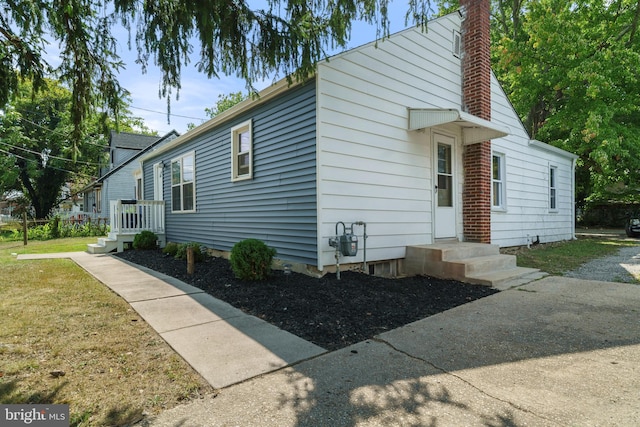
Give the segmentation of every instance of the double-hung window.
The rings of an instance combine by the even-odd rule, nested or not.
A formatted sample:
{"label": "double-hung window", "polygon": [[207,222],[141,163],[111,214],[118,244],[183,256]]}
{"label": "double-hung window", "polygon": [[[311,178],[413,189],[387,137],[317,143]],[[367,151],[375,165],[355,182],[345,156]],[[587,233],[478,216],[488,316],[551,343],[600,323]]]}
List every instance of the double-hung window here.
{"label": "double-hung window", "polygon": [[101,213],[102,192],[102,191],[102,187],[96,189],[95,196],[95,201],[94,205],[96,214],[97,213]]}
{"label": "double-hung window", "polygon": [[492,208],[497,209],[506,209],[505,198],[505,155],[498,153],[494,153],[492,156]]}
{"label": "double-hung window", "polygon": [[194,152],[184,155],[171,161],[171,178],[172,212],[186,212],[195,210],[195,173]]}
{"label": "double-hung window", "polygon": [[557,210],[557,167],[554,166],[550,166],[549,171],[549,208],[553,211]]}
{"label": "double-hung window", "polygon": [[236,181],[248,179],[252,179],[253,167],[253,153],[252,122],[249,120],[231,128],[231,147],[232,165],[231,180]]}

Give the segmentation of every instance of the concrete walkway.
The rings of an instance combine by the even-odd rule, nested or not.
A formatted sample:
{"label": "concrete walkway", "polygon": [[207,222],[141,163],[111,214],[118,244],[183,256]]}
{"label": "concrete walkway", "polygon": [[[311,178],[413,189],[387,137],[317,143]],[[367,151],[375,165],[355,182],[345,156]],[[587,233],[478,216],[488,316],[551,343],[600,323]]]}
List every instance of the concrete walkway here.
{"label": "concrete walkway", "polygon": [[228,304],[209,295],[197,288],[175,279],[150,270],[131,265],[124,261],[109,255],[94,255],[83,252],[60,254],[19,255],[17,259],[70,258],[98,280],[106,285],[128,302],[141,316],[180,355],[215,388],[222,388],[321,354],[326,350],[253,316],[248,315]]}
{"label": "concrete walkway", "polygon": [[214,399],[203,399],[165,412],[143,425],[157,427],[235,426],[591,426],[640,426],[640,286],[634,285],[548,277],[518,288],[501,292],[380,335],[375,338],[227,388]]}
{"label": "concrete walkway", "polygon": [[[140,425],[158,427],[245,426],[636,426],[640,423],[640,285],[548,277],[480,299],[346,348],[329,353],[294,336],[242,314],[226,304],[207,298],[197,289],[165,277],[163,281],[110,256],[74,254],[70,257],[129,301],[172,346],[216,387],[236,383],[221,390],[215,398],[206,398],[168,410]],[[229,360],[234,353],[243,360]]]}

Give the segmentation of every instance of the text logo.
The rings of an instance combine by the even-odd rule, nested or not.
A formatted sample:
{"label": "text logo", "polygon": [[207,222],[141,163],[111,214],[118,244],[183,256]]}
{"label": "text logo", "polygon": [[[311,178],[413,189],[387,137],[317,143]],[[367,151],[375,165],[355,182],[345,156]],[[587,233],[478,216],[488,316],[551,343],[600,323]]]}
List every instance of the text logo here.
{"label": "text logo", "polygon": [[8,427],[22,426],[51,427],[69,427],[69,405],[61,404],[53,404],[49,405],[43,404],[36,404],[32,405],[26,404],[0,404],[0,425]]}

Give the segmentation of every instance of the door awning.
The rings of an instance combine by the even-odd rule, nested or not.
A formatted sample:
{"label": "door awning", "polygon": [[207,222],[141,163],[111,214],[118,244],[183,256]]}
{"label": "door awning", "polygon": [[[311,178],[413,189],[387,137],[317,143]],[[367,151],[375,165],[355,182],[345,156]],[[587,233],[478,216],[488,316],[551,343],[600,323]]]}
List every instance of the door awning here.
{"label": "door awning", "polygon": [[409,130],[417,130],[445,124],[452,124],[457,125],[462,128],[463,144],[471,144],[498,138],[506,136],[510,134],[510,128],[502,126],[455,109],[419,109],[409,108]]}

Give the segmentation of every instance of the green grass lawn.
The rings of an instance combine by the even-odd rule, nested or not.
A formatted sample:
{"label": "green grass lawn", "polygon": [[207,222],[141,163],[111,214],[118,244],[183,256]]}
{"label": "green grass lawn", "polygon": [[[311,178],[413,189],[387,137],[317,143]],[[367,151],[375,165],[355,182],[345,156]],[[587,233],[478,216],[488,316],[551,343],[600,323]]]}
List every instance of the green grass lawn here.
{"label": "green grass lawn", "polygon": [[144,413],[153,414],[214,390],[180,357],[166,343],[125,301],[68,259],[16,260],[16,254],[25,254],[84,251],[87,243],[96,242],[96,237],[29,242],[26,247],[20,242],[0,242],[0,302],[0,403],[38,403],[69,404],[71,426],[129,425],[141,419]]}
{"label": "green grass lawn", "polygon": [[[85,251],[87,243],[97,242],[95,237],[29,241],[25,247],[22,241],[0,241],[0,314],[0,403],[62,403],[70,405],[71,426],[106,425],[121,425],[135,422],[142,417],[143,412],[152,413],[166,409],[204,393],[214,392],[210,386],[181,359],[131,308],[127,303],[68,259],[17,261],[16,254],[28,254]],[[554,275],[561,275],[593,259],[613,254],[625,246],[639,245],[635,240],[595,238],[583,238],[573,241],[541,245],[530,248],[510,249],[505,252],[517,254],[518,265],[537,268]],[[56,377],[50,374],[55,371],[63,371],[65,375]]]}
{"label": "green grass lawn", "polygon": [[516,253],[518,266],[536,268],[553,275],[561,275],[577,268],[583,264],[594,259],[616,254],[622,247],[637,246],[640,242],[634,240],[599,238],[588,237],[571,241],[539,245],[531,248],[520,248],[516,250],[505,249],[504,253]]}
{"label": "green grass lawn", "polygon": [[70,238],[42,241],[30,240],[25,247],[22,241],[0,241],[0,263],[10,260],[11,253],[20,254],[32,254],[49,253],[86,251],[88,243],[97,243],[97,237],[84,237],[80,238]]}

